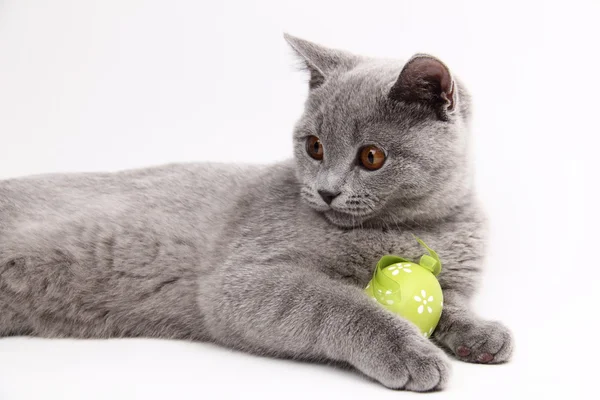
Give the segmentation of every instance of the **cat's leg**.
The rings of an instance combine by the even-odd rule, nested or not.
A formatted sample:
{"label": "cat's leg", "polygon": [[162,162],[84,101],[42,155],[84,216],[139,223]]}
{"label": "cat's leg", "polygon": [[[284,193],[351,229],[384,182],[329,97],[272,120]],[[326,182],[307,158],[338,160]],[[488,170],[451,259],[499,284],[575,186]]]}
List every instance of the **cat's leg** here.
{"label": "cat's leg", "polygon": [[26,318],[12,308],[10,302],[2,296],[0,296],[0,337],[13,336],[22,336],[31,335],[33,331]]}
{"label": "cat's leg", "polygon": [[4,260],[4,253],[1,248],[2,242],[0,239],[0,337],[20,335],[28,335],[32,333],[32,329],[30,324],[21,309],[21,300],[12,288],[7,285],[7,276],[13,274],[15,269],[17,269],[21,266],[18,260]]}
{"label": "cat's leg", "polygon": [[[465,222],[456,222],[439,228],[440,232],[417,232],[417,235],[440,254],[442,259],[442,271],[438,278],[443,289],[444,303],[441,319],[433,335],[433,340],[461,360],[476,363],[501,363],[510,360],[513,348],[513,339],[509,330],[502,323],[481,319],[471,309],[470,302],[478,287],[484,262],[485,246],[485,226],[480,217],[465,218]],[[402,252],[397,254],[422,254],[422,250],[415,245],[413,240],[404,237],[404,246],[398,246]]]}
{"label": "cat's leg", "polygon": [[511,333],[505,326],[498,322],[484,320],[475,315],[469,308],[467,299],[460,294],[451,290],[445,290],[444,295],[444,308],[441,319],[434,333],[434,340],[454,354],[460,360],[477,363],[503,363],[510,359],[513,348],[513,341]]}
{"label": "cat's leg", "polygon": [[272,265],[249,264],[240,259],[239,263],[225,263],[213,277],[200,283],[200,305],[214,340],[224,345],[263,355],[300,359],[346,362],[389,388],[422,391],[441,389],[446,384],[449,374],[449,361],[445,353],[423,337],[413,325],[385,310],[357,288],[332,279],[314,270],[309,270],[288,261]]}

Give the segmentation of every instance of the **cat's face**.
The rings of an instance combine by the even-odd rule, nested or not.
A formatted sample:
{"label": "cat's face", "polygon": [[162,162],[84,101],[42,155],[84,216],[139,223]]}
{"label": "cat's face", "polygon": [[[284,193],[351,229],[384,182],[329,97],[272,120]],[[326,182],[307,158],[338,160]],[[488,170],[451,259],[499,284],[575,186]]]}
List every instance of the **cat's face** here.
{"label": "cat's face", "polygon": [[466,195],[469,184],[467,156],[467,123],[469,111],[467,93],[454,81],[446,66],[434,58],[426,56],[415,56],[407,63],[369,59],[326,48],[292,37],[286,37],[291,45],[303,58],[311,74],[310,90],[304,113],[294,130],[294,144],[297,173],[301,186],[301,195],[307,204],[338,226],[353,227],[376,221],[385,225],[392,225],[422,219],[433,219],[442,217]]}

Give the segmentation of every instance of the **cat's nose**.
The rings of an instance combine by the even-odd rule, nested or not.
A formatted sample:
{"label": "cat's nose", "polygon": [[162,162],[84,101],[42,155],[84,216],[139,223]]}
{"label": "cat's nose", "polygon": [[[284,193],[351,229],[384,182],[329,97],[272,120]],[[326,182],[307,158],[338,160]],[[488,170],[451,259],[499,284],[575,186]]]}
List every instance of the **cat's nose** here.
{"label": "cat's nose", "polygon": [[321,197],[326,204],[330,205],[334,198],[338,196],[341,193],[339,192],[335,192],[337,193],[327,191],[325,190],[318,190],[318,192]]}

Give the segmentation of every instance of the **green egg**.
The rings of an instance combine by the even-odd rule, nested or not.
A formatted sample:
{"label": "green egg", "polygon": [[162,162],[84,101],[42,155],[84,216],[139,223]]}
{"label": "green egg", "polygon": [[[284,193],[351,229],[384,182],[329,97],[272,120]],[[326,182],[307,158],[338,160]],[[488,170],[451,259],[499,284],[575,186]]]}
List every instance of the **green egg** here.
{"label": "green egg", "polygon": [[379,260],[372,279],[366,287],[365,292],[381,305],[394,313],[414,323],[425,337],[430,337],[439,322],[442,313],[443,303],[443,295],[441,287],[436,277],[441,270],[441,263],[438,255],[419,239],[416,240],[427,249],[430,254],[422,256],[419,264],[394,255],[386,255]]}

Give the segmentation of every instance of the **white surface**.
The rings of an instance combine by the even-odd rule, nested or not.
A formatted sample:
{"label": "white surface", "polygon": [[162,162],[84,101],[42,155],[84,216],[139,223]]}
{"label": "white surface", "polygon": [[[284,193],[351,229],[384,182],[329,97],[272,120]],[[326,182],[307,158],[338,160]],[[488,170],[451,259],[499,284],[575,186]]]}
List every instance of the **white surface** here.
{"label": "white surface", "polygon": [[[600,87],[597,45],[600,5],[597,1],[541,2],[440,2],[372,1],[223,2],[177,1],[5,0],[0,3],[0,178],[63,171],[113,170],[177,161],[212,160],[239,162],[270,162],[291,156],[291,127],[300,113],[306,90],[305,77],[292,68],[294,62],[280,34],[285,31],[332,46],[372,55],[405,58],[418,51],[437,54],[468,84],[476,103],[474,130],[477,173],[481,196],[491,217],[492,236],[488,272],[476,306],[483,316],[504,320],[515,332],[517,348],[514,362],[501,366],[479,366],[456,363],[449,390],[428,397],[505,399],[530,394],[590,396],[598,354],[594,336],[597,327],[599,270],[597,253],[598,195],[598,95]],[[205,344],[140,340],[100,341],[17,339],[0,339],[0,399],[179,398],[247,397],[274,398],[377,398],[411,395],[391,392],[352,373],[316,365],[253,357]]]}

